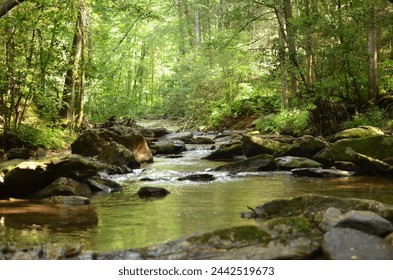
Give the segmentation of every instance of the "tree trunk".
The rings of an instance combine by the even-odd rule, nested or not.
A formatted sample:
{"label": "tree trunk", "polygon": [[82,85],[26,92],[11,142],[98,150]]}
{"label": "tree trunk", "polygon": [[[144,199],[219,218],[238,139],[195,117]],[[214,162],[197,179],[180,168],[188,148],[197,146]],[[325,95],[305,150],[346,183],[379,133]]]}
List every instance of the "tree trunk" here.
{"label": "tree trunk", "polygon": [[[312,43],[313,45],[312,38],[312,32],[310,32],[306,35],[305,44],[306,60],[307,70],[306,79],[308,84],[311,84],[313,81],[313,62]],[[304,0],[305,14],[306,18],[307,18],[309,23],[307,24],[308,30],[311,30],[311,17],[310,19],[311,13],[310,4],[310,0]]]}
{"label": "tree trunk", "polygon": [[0,6],[0,18],[6,14],[9,11],[16,6],[23,2],[25,0],[6,0],[1,3]]}
{"label": "tree trunk", "polygon": [[82,44],[81,27],[83,27],[81,10],[79,8],[77,19],[76,28],[72,45],[71,52],[69,67],[67,71],[65,80],[62,101],[62,105],[60,109],[60,116],[73,122],[74,113],[75,93],[75,86],[77,70],[78,62],[81,54]]}
{"label": "tree trunk", "polygon": [[278,56],[280,67],[281,76],[280,74],[281,88],[281,94],[282,106],[284,109],[288,109],[288,96],[287,75],[286,58],[285,35],[283,25],[284,20],[281,12],[276,8],[275,7],[275,11],[279,26],[278,30],[279,36],[279,43]]}
{"label": "tree trunk", "polygon": [[377,43],[377,30],[375,20],[375,0],[372,0],[369,10],[368,21],[368,53],[369,57],[368,66],[368,98],[370,103],[375,103],[379,95],[378,79],[377,60],[378,56]]}

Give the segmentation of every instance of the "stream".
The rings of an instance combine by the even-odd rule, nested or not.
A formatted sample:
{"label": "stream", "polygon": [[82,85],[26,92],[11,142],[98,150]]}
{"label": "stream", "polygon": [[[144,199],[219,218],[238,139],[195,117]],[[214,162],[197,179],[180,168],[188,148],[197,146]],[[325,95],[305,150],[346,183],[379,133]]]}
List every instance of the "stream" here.
{"label": "stream", "polygon": [[[155,157],[155,162],[145,168],[126,175],[117,175],[110,178],[121,183],[125,187],[122,191],[108,195],[99,195],[92,198],[90,206],[51,206],[21,202],[0,202],[0,244],[14,243],[23,248],[44,243],[72,244],[81,243],[86,251],[103,252],[141,247],[161,243],[196,234],[229,227],[254,224],[253,220],[242,219],[239,213],[249,211],[246,206],[255,207],[272,199],[285,198],[310,193],[372,199],[393,205],[393,184],[391,178],[367,176],[357,176],[346,178],[325,179],[294,177],[288,172],[263,172],[232,175],[222,172],[205,171],[224,163],[204,160],[200,159],[210,153],[209,146],[191,146],[179,158]],[[167,197],[159,199],[141,199],[135,194],[141,186],[163,187],[172,192]],[[209,182],[178,181],[178,178],[200,172],[209,173],[215,176],[216,180]],[[13,209],[12,214],[2,215],[1,209]],[[7,203],[13,203],[12,208],[5,208]]]}

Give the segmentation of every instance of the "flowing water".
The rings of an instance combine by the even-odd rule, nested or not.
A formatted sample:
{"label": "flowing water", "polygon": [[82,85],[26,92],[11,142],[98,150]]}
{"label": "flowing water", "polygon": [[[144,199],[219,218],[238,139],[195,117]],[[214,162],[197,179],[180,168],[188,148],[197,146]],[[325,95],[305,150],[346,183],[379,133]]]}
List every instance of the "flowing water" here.
{"label": "flowing water", "polygon": [[[393,205],[393,182],[391,178],[364,176],[357,176],[348,178],[324,179],[294,177],[288,172],[265,172],[231,175],[226,173],[206,171],[224,163],[200,160],[211,151],[198,147],[192,147],[190,151],[184,153],[182,158],[172,158],[156,157],[155,162],[142,170],[135,170],[132,174],[114,176],[110,178],[120,182],[125,186],[124,190],[113,194],[96,196],[91,199],[91,206],[53,206],[29,203],[22,201],[0,201],[0,245],[11,241],[23,247],[50,242],[64,244],[82,243],[85,250],[101,252],[147,246],[217,229],[254,223],[253,221],[240,218],[240,212],[248,211],[247,206],[254,207],[272,199],[287,198],[308,193],[314,193],[347,197],[355,197],[379,200]],[[164,187],[172,193],[163,199],[141,199],[135,194],[141,186],[151,186]],[[217,180],[209,182],[193,182],[176,180],[180,177],[200,172],[213,174]]]}

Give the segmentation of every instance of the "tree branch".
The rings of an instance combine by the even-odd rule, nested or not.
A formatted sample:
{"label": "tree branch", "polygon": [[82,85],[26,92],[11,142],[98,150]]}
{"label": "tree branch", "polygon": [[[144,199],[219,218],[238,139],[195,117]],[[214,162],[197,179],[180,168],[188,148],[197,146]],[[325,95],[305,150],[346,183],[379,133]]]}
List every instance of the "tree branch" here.
{"label": "tree branch", "polygon": [[9,11],[16,6],[23,2],[25,0],[6,0],[1,3],[0,6],[0,18],[6,14]]}

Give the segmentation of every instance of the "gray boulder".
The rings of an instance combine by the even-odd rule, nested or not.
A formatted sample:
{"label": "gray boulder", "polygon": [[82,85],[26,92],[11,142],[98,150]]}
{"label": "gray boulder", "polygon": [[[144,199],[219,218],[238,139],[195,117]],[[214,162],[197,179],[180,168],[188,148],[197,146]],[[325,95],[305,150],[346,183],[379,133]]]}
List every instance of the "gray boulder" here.
{"label": "gray boulder", "polygon": [[143,187],[138,190],[137,195],[142,198],[148,198],[152,197],[155,198],[160,197],[164,197],[171,193],[170,192],[164,188],[158,187]]}
{"label": "gray boulder", "polygon": [[77,196],[88,197],[92,196],[92,192],[88,185],[79,182],[73,179],[64,177],[60,177],[53,182],[47,187],[32,195],[33,198],[45,198],[55,196]]}
{"label": "gray boulder", "polygon": [[215,160],[230,160],[235,158],[235,157],[243,155],[242,142],[240,141],[237,141],[229,143],[220,145],[218,149],[214,151],[207,156],[202,159]]}
{"label": "gray boulder", "polygon": [[223,171],[236,173],[241,172],[249,172],[268,171],[277,170],[277,166],[273,156],[264,154],[252,157],[239,161],[220,166],[214,169],[216,171]]}
{"label": "gray boulder", "polygon": [[177,140],[160,140],[150,145],[150,147],[155,155],[158,154],[178,154],[185,150],[185,144],[183,141]]}
{"label": "gray boulder", "polygon": [[355,229],[347,228],[333,228],[330,232],[325,233],[322,244],[322,249],[326,258],[334,260],[393,260],[393,247],[386,240],[374,235],[371,235]]}
{"label": "gray boulder", "polygon": [[307,158],[301,157],[286,156],[284,157],[279,157],[275,159],[278,168],[282,170],[289,170],[297,168],[318,168],[322,167],[322,164],[313,160]]}
{"label": "gray boulder", "polygon": [[292,174],[299,176],[313,177],[322,178],[327,178],[344,177],[348,177],[354,175],[354,173],[349,171],[333,169],[315,168],[297,168],[291,170]]}

